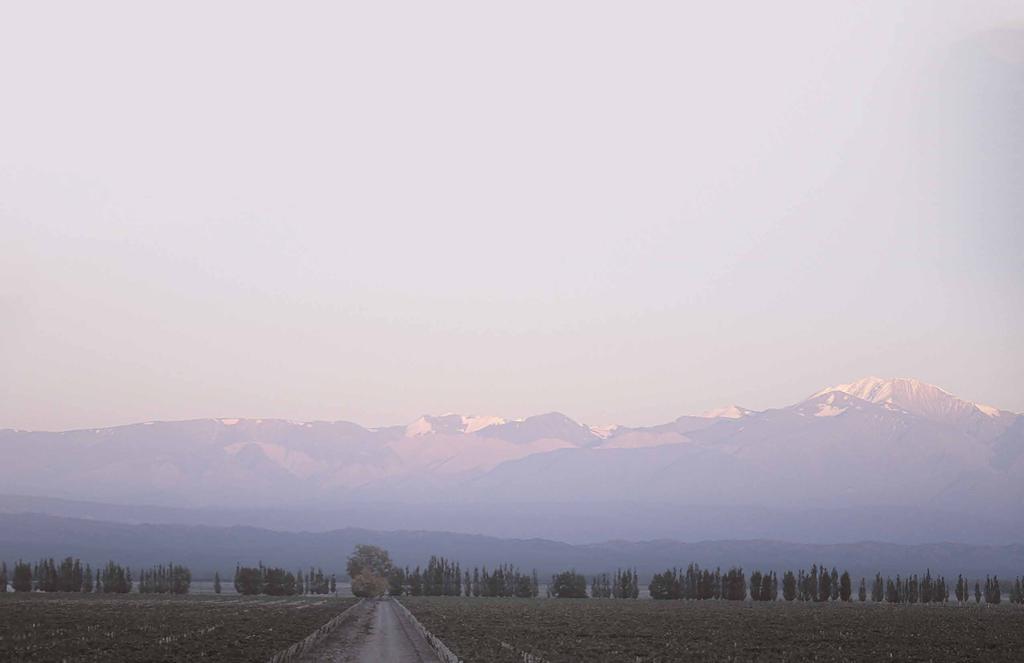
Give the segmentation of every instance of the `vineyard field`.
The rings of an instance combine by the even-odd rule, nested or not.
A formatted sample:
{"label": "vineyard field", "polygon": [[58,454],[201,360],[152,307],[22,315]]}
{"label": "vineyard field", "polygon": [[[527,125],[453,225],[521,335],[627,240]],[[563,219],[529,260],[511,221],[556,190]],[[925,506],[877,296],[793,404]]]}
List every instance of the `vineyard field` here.
{"label": "vineyard field", "polygon": [[717,661],[850,660],[952,660],[1019,661],[1024,648],[1024,608],[1014,605],[982,606],[835,603],[821,604],[773,602],[769,603],[714,601],[544,600],[478,598],[404,597],[402,601],[421,623],[467,663],[564,663],[577,661],[647,663],[687,660]]}
{"label": "vineyard field", "polygon": [[175,661],[204,659],[228,662],[262,660],[302,639],[354,603],[357,599],[320,596],[286,597],[253,597],[206,595],[201,596],[10,593],[0,593],[0,660],[65,661]]}

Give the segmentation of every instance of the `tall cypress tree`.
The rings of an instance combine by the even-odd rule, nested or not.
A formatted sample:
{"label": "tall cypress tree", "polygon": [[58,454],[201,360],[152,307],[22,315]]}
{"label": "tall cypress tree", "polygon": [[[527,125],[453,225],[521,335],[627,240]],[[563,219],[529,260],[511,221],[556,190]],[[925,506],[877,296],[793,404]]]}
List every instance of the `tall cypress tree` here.
{"label": "tall cypress tree", "polygon": [[847,571],[844,571],[839,579],[838,586],[838,594],[841,601],[846,602],[851,601],[852,591],[851,579]]}
{"label": "tall cypress tree", "polygon": [[15,592],[30,592],[32,589],[32,569],[30,564],[19,560],[15,565],[12,578],[12,585]]}
{"label": "tall cypress tree", "polygon": [[784,573],[783,582],[783,598],[787,601],[793,601],[796,597],[797,591],[797,585],[796,578],[791,570]]}

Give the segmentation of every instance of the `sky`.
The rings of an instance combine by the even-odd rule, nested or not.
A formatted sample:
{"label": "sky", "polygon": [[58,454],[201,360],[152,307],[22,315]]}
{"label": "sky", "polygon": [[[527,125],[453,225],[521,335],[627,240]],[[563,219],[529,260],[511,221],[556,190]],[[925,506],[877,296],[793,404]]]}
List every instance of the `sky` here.
{"label": "sky", "polygon": [[456,412],[516,417],[556,410],[588,423],[654,424],[732,402],[756,409],[789,405],[828,385],[869,375],[917,377],[965,398],[1020,412],[1024,403],[1024,6],[1019,2],[755,2],[121,3],[0,2],[0,427],[53,430],[200,417],[273,417],[395,425],[428,413]]}

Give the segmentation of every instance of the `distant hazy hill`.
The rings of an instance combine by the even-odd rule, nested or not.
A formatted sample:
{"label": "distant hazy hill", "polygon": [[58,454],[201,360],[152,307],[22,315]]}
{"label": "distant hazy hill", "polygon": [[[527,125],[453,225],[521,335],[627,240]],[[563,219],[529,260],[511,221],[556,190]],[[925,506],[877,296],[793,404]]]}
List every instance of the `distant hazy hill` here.
{"label": "distant hazy hill", "polygon": [[747,569],[794,569],[815,563],[849,569],[855,576],[882,573],[922,572],[926,567],[955,577],[958,572],[976,576],[994,572],[1005,578],[1024,573],[1024,545],[986,546],[955,544],[899,545],[872,542],[835,545],[808,545],[765,540],[682,542],[667,540],[571,545],[543,539],[511,539],[428,531],[401,531],[385,532],[351,528],[319,533],[279,532],[256,528],[165,525],[132,525],[30,514],[0,514],[0,558],[8,561],[72,555],[96,565],[114,559],[135,567],[169,561],[188,564],[198,576],[210,577],[215,569],[228,575],[238,562],[251,565],[259,561],[292,569],[318,566],[343,574],[344,559],[357,542],[385,546],[399,565],[423,565],[431,554],[444,555],[467,566],[512,563],[545,575],[571,567],[588,574],[635,566],[644,578],[668,567],[695,561],[704,565],[739,565]]}
{"label": "distant hazy hill", "polygon": [[651,427],[586,426],[555,412],[515,421],[491,416],[427,415],[408,425],[369,429],[352,423],[229,419],[146,423],[112,428],[56,432],[0,431],[5,493],[142,505],[249,513],[245,518],[213,521],[278,525],[270,514],[297,510],[311,529],[358,524],[380,527],[425,527],[591,541],[609,538],[771,536],[817,541],[883,538],[904,541],[1022,541],[1024,514],[1024,416],[964,400],[917,380],[868,378],[824,389],[789,407],[757,412],[733,406]]}

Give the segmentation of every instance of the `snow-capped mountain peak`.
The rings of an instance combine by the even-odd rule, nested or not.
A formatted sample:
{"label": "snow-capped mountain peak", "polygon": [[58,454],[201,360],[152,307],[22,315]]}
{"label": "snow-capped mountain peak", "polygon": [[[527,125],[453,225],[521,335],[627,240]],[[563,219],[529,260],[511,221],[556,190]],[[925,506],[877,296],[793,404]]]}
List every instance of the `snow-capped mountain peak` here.
{"label": "snow-capped mountain peak", "polygon": [[504,418],[496,416],[482,416],[473,415],[469,416],[462,416],[463,432],[468,433],[473,433],[488,427],[492,426],[505,424],[508,421]]}
{"label": "snow-capped mountain peak", "polygon": [[749,415],[754,411],[735,405],[730,405],[709,410],[699,416],[706,418],[716,418],[739,419]]}
{"label": "snow-capped mountain peak", "polygon": [[917,415],[940,421],[949,421],[979,414],[989,417],[1000,417],[1001,411],[996,408],[963,400],[938,387],[913,378],[899,378],[885,379],[872,376],[860,379],[851,383],[832,386],[813,394],[812,399],[831,392],[841,392],[860,399],[892,408],[898,408]]}
{"label": "snow-capped mountain peak", "polygon": [[593,435],[603,440],[612,436],[620,427],[619,425],[615,424],[609,425],[596,425],[589,426],[589,429]]}
{"label": "snow-capped mountain peak", "polygon": [[424,415],[405,427],[405,436],[414,437],[431,434],[470,434],[491,426],[505,424],[506,420],[500,417],[492,416],[463,415],[451,413],[447,413],[439,416]]}

